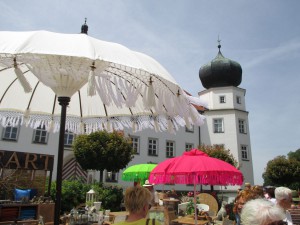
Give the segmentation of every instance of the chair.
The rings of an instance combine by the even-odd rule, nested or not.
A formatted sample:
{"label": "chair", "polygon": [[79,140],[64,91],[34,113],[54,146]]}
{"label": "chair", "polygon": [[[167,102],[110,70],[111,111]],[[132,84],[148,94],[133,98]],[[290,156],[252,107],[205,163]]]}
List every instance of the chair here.
{"label": "chair", "polygon": [[186,202],[178,204],[178,215],[185,215],[188,203],[189,202]]}
{"label": "chair", "polygon": [[16,225],[17,224],[18,225],[38,225],[38,220],[23,220],[21,221],[17,221]]}
{"label": "chair", "polygon": [[199,211],[205,211],[205,212],[209,211],[209,207],[210,209],[209,205],[205,204],[197,204],[197,207]]}
{"label": "chair", "polygon": [[218,203],[216,199],[211,195],[206,193],[202,193],[197,195],[197,199],[198,197],[201,204],[205,204],[209,206],[209,210],[214,211],[216,214],[218,211]]}

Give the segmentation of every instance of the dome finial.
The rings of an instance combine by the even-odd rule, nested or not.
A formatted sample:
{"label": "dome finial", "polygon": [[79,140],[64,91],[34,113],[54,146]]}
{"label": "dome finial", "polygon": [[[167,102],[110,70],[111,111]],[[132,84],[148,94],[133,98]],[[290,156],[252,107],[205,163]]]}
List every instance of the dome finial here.
{"label": "dome finial", "polygon": [[82,26],[81,29],[81,33],[88,34],[88,25],[86,24],[87,18],[85,18],[85,22]]}
{"label": "dome finial", "polygon": [[221,45],[221,41],[219,37],[219,36],[218,34],[218,38],[217,42],[218,40],[218,44],[219,52],[220,52]]}

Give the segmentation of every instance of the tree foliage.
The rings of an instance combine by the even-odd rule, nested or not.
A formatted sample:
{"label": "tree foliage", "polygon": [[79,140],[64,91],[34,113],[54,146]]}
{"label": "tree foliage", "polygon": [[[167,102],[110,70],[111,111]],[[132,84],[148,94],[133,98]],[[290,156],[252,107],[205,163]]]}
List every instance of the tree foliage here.
{"label": "tree foliage", "polygon": [[296,190],[300,188],[300,160],[298,160],[299,155],[300,153],[299,148],[296,152],[292,152],[288,153],[288,158],[285,156],[278,156],[268,162],[264,174],[263,172],[264,185],[281,186],[285,186]]}
{"label": "tree foliage", "polygon": [[226,150],[223,145],[212,145],[214,146],[207,145],[201,144],[203,145],[198,146],[198,149],[204,152],[210,156],[210,157],[217,158],[226,162],[236,167],[238,167],[238,163],[237,161],[232,154],[229,149]]}
{"label": "tree foliage", "polygon": [[299,161],[300,161],[300,149],[299,149],[294,152],[292,152],[292,151],[287,154],[288,155],[288,159],[290,160],[294,160],[292,159]]}
{"label": "tree foliage", "polygon": [[73,148],[75,157],[78,162],[84,170],[97,170],[101,171],[105,170],[112,171],[116,172],[126,167],[133,157],[133,151],[131,141],[129,138],[125,138],[122,134],[116,132],[110,133],[103,131],[99,131],[86,135],[78,135],[74,141]]}

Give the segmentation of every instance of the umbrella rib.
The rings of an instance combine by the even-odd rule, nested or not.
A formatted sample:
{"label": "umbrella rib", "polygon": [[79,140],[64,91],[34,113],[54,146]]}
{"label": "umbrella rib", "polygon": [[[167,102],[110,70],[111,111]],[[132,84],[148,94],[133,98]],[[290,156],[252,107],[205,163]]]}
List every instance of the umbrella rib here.
{"label": "umbrella rib", "polygon": [[79,103],[80,109],[80,115],[82,119],[82,109],[81,96],[80,90],[78,90]]}
{"label": "umbrella rib", "polygon": [[55,108],[56,98],[57,100],[57,95],[54,96],[54,101],[52,111],[52,117],[54,114]]}
{"label": "umbrella rib", "polygon": [[0,103],[0,105],[7,92],[17,79],[16,77],[9,85],[3,94],[1,98]]}

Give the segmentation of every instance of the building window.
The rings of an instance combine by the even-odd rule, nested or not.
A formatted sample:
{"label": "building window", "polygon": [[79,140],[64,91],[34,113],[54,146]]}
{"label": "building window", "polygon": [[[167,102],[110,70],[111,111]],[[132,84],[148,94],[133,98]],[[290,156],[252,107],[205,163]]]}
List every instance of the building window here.
{"label": "building window", "polygon": [[189,127],[185,126],[185,131],[187,132],[194,133],[194,125],[191,125],[191,128],[187,128]]}
{"label": "building window", "polygon": [[171,158],[174,157],[175,153],[175,142],[173,141],[167,141],[166,144],[166,156],[167,158]]}
{"label": "building window", "polygon": [[132,146],[134,153],[135,154],[139,154],[140,153],[139,149],[140,143],[139,145],[140,138],[138,137],[132,137],[131,135]]}
{"label": "building window", "polygon": [[64,144],[67,148],[68,147],[72,146],[75,136],[75,135],[74,133],[67,130],[65,131],[64,140]]}
{"label": "building window", "polygon": [[236,100],[237,104],[241,104],[241,97],[240,96],[236,96]]}
{"label": "building window", "polygon": [[248,149],[246,145],[241,145],[241,156],[242,160],[248,160]]}
{"label": "building window", "polygon": [[153,156],[157,156],[158,154],[158,139],[150,138],[149,137],[148,144],[148,155]]}
{"label": "building window", "polygon": [[190,143],[186,143],[185,146],[185,151],[189,151],[194,148],[194,144]]}
{"label": "building window", "polygon": [[46,144],[47,144],[48,134],[48,132],[46,130],[45,125],[37,127],[34,131],[33,139],[33,143]]}
{"label": "building window", "polygon": [[16,127],[8,126],[4,128],[3,129],[2,139],[4,140],[13,141],[17,141],[18,134],[19,130],[19,126]]}
{"label": "building window", "polygon": [[118,182],[118,174],[117,172],[107,171],[106,174],[106,179],[105,177],[106,182]]}
{"label": "building window", "polygon": [[245,120],[240,119],[238,120],[239,126],[239,132],[243,134],[244,134],[248,133],[246,131],[246,124]]}
{"label": "building window", "polygon": [[223,133],[224,131],[223,123],[223,119],[219,119],[221,118],[217,119],[214,119],[213,122],[214,129],[214,133]]}
{"label": "building window", "polygon": [[219,96],[219,99],[220,103],[226,103],[226,99],[225,96]]}

